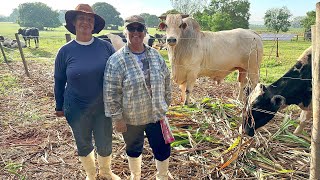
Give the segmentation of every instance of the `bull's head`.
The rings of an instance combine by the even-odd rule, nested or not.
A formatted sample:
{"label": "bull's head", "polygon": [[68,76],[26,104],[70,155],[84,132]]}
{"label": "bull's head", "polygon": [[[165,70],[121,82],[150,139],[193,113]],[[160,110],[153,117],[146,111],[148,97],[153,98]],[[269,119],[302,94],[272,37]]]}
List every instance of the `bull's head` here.
{"label": "bull's head", "polygon": [[250,94],[249,99],[250,108],[248,114],[244,119],[243,124],[245,133],[250,136],[254,136],[254,131],[268,123],[275,115],[275,113],[279,110],[281,106],[285,104],[285,99],[283,96],[279,95],[275,95],[270,92],[268,88],[261,84],[258,84],[255,88],[253,92]]}
{"label": "bull's head", "polygon": [[170,46],[174,46],[177,44],[182,32],[187,26],[187,25],[184,21],[183,23],[183,18],[189,17],[187,16],[189,15],[173,14],[169,14],[166,16],[161,16],[158,18],[162,19],[166,19],[166,21],[164,22],[162,22],[158,25],[158,29],[167,31],[166,32],[166,37],[167,37],[166,41]]}

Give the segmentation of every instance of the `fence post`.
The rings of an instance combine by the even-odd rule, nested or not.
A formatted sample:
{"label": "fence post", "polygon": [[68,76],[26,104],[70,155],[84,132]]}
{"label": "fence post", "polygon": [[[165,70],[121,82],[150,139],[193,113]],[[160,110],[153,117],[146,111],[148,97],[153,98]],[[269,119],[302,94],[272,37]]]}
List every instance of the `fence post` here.
{"label": "fence post", "polygon": [[8,60],[7,59],[2,45],[2,42],[0,42],[0,45],[1,51],[3,55],[5,61],[8,65]]}
{"label": "fence post", "polygon": [[65,34],[66,39],[66,43],[67,42],[71,41],[71,35],[69,34]]}
{"label": "fence post", "polygon": [[310,172],[310,180],[316,179],[320,179],[320,121],[319,123],[320,115],[320,93],[319,89],[320,85],[320,61],[319,63],[320,57],[320,40],[319,42],[320,34],[320,3],[319,1],[316,5],[316,27],[314,31],[316,32],[314,36],[314,34],[312,34],[312,39],[313,51],[312,55],[314,55],[312,58],[312,97],[313,117],[313,121],[311,141],[311,151]]}
{"label": "fence post", "polygon": [[279,57],[278,45],[278,41],[279,41],[277,36],[276,41],[276,57]]}
{"label": "fence post", "polygon": [[26,75],[29,77],[30,77],[30,75],[28,69],[27,64],[25,60],[25,59],[21,45],[19,38],[19,37],[18,33],[15,33],[16,41],[17,39],[18,46],[20,53],[24,66]]}

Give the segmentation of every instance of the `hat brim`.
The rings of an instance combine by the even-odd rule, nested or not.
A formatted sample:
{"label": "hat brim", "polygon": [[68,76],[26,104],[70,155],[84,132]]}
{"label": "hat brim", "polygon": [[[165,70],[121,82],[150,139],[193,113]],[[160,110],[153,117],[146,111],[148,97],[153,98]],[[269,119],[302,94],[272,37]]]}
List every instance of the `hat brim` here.
{"label": "hat brim", "polygon": [[95,19],[95,21],[94,28],[92,32],[93,34],[97,34],[102,30],[104,29],[105,25],[105,20],[100,16],[96,14],[92,13],[83,12],[83,11],[70,10],[65,13],[65,19],[66,23],[65,28],[71,33],[75,35],[76,35],[75,25],[74,27],[73,22],[77,14],[80,13],[93,14]]}
{"label": "hat brim", "polygon": [[132,24],[136,23],[140,24],[144,26],[146,26],[146,25],[140,22],[134,21],[136,22],[125,23],[124,26],[126,27]]}

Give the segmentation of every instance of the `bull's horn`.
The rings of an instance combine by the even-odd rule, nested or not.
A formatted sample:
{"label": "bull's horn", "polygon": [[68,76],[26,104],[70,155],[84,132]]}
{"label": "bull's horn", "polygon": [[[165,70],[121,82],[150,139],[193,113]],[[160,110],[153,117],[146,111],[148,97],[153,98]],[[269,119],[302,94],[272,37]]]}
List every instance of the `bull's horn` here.
{"label": "bull's horn", "polygon": [[182,18],[185,18],[190,16],[186,14],[181,14]]}
{"label": "bull's horn", "polygon": [[166,17],[166,15],[161,15],[163,16],[159,16],[158,18],[164,20],[166,20],[167,15]]}

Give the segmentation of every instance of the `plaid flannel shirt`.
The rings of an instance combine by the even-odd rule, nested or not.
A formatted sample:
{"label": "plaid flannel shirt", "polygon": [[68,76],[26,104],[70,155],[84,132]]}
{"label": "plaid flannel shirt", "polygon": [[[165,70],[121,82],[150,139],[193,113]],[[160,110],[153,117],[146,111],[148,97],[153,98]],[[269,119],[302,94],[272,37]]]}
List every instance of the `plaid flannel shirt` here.
{"label": "plaid flannel shirt", "polygon": [[122,120],[131,125],[142,125],[158,121],[165,116],[166,113],[171,102],[171,86],[170,73],[164,59],[162,57],[155,49],[148,46],[146,46],[146,58],[149,62],[150,72],[150,78],[152,97],[149,93],[143,73],[137,61],[137,57],[130,51],[127,45],[112,55],[107,62],[104,75],[103,92],[105,108],[105,113],[107,117],[112,117],[113,121]]}

